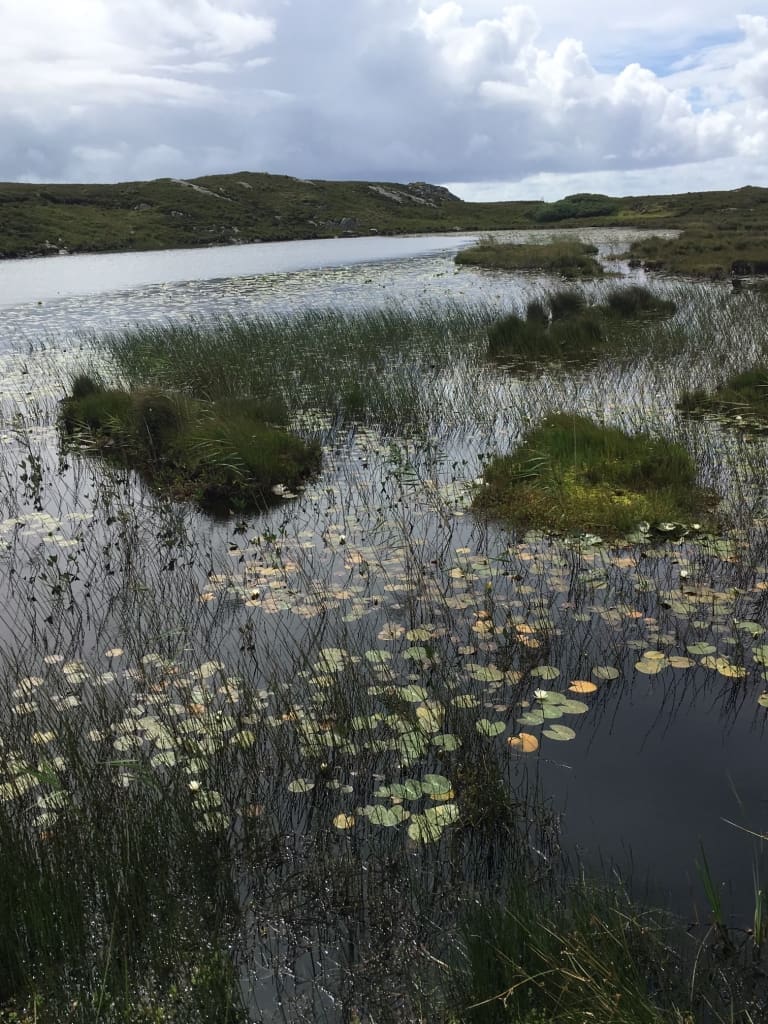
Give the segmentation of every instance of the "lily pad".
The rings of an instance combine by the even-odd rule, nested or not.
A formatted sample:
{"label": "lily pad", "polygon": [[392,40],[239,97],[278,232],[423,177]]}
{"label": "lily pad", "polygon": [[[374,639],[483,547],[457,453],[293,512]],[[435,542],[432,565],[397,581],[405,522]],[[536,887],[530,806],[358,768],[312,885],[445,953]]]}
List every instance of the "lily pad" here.
{"label": "lily pad", "polygon": [[572,728],[560,724],[556,724],[549,727],[543,731],[543,735],[552,740],[559,741],[567,741],[575,738],[576,733]]}
{"label": "lily pad", "polygon": [[559,677],[561,671],[553,665],[541,665],[531,669],[530,674],[531,677],[540,678],[547,680],[553,680]]}
{"label": "lily pad", "polygon": [[596,679],[602,681],[613,681],[619,678],[619,670],[612,666],[601,665],[592,667],[592,676]]}
{"label": "lily pad", "polygon": [[448,792],[452,789],[452,784],[450,780],[444,776],[432,773],[428,773],[423,778],[421,782],[422,789],[425,795],[436,795]]}
{"label": "lily pad", "polygon": [[532,753],[539,749],[539,741],[536,736],[525,732],[521,732],[515,736],[510,737],[507,742],[509,746],[517,750],[522,753]]}
{"label": "lily pad", "polygon": [[491,720],[484,718],[477,721],[475,724],[477,731],[482,735],[489,737],[494,737],[499,735],[505,731],[506,727],[504,722],[497,720]]}

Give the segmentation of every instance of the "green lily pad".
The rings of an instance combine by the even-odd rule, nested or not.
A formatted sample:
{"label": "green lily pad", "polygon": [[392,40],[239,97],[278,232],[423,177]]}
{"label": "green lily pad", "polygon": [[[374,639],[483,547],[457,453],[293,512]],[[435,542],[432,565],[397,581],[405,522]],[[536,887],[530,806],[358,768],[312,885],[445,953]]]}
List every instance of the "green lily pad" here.
{"label": "green lily pad", "polygon": [[460,738],[454,734],[440,734],[432,737],[432,744],[437,747],[446,751],[454,751],[460,748],[461,744]]}
{"label": "green lily pad", "polygon": [[594,666],[592,669],[592,676],[596,679],[603,681],[613,681],[619,678],[619,670],[612,666],[606,666]]}
{"label": "green lily pad", "polygon": [[544,730],[542,734],[549,739],[557,741],[568,741],[575,738],[576,733],[571,727],[559,724],[551,726]]}
{"label": "green lily pad", "polygon": [[589,706],[580,700],[569,699],[560,706],[564,714],[577,715],[584,714],[589,710]]}
{"label": "green lily pad", "polygon": [[311,791],[314,787],[315,783],[307,778],[300,778],[289,783],[287,789],[294,794],[302,794]]}
{"label": "green lily pad", "polygon": [[495,666],[483,666],[472,664],[467,666],[467,672],[477,680],[483,682],[498,682],[504,679],[504,673]]}
{"label": "green lily pad", "polygon": [[533,709],[520,716],[517,721],[521,724],[531,726],[537,726],[543,724],[544,720],[544,716],[543,711],[537,709]]}
{"label": "green lily pad", "polygon": [[450,780],[444,776],[432,773],[427,773],[421,781],[421,787],[425,795],[429,795],[434,796],[449,793],[453,788]]}
{"label": "green lily pad", "polygon": [[386,827],[394,827],[402,822],[402,815],[395,813],[395,808],[389,808],[383,805],[370,805],[364,809],[367,817],[371,824]]}
{"label": "green lily pad", "polygon": [[561,671],[553,665],[541,665],[532,669],[530,672],[530,677],[541,678],[547,680],[553,680],[559,677]]}
{"label": "green lily pad", "polygon": [[498,720],[491,720],[484,718],[479,720],[475,724],[476,730],[482,735],[489,737],[494,737],[503,733],[506,728],[506,724]]}
{"label": "green lily pad", "polygon": [[714,645],[706,642],[699,642],[686,647],[687,652],[695,656],[705,656],[715,654],[717,649]]}

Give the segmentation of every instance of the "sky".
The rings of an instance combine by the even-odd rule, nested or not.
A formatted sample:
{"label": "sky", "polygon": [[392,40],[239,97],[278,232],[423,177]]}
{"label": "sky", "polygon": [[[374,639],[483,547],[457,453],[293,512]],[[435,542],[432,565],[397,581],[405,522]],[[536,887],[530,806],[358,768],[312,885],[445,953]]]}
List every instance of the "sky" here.
{"label": "sky", "polygon": [[472,0],[0,0],[0,181],[103,182],[200,175],[251,170],[314,178],[438,183],[467,200],[554,198],[585,191],[621,195],[727,189],[752,184],[768,186],[768,0],[632,0],[536,0],[528,4]]}

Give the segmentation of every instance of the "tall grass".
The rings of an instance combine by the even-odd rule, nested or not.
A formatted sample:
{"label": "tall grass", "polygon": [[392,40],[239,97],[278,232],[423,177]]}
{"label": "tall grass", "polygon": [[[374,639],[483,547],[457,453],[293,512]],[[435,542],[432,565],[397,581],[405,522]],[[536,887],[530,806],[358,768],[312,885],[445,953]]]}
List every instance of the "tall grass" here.
{"label": "tall grass", "polygon": [[105,358],[121,384],[132,389],[154,386],[208,400],[248,397],[282,402],[292,413],[319,412],[327,416],[378,423],[390,428],[423,425],[425,401],[439,388],[447,367],[457,363],[470,374],[480,355],[489,314],[481,308],[452,306],[446,310],[425,310],[414,314],[403,310],[344,313],[333,311],[311,311],[292,316],[285,315],[226,318],[206,322],[143,327],[98,338],[95,343],[100,358]]}

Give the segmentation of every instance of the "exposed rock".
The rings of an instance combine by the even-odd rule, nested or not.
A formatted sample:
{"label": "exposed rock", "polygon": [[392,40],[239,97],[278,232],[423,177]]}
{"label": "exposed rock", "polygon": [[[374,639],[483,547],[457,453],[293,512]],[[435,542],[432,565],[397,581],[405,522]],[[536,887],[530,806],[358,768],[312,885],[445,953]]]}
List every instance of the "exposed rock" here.
{"label": "exposed rock", "polygon": [[461,200],[444,187],[431,184],[424,182],[412,182],[407,186],[410,192],[428,202],[432,205],[437,205],[446,201],[451,201],[460,202]]}
{"label": "exposed rock", "polygon": [[190,188],[198,193],[208,195],[227,202],[231,202],[231,199],[218,193],[197,184],[193,182],[182,179],[173,178],[171,181],[182,186]]}

